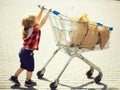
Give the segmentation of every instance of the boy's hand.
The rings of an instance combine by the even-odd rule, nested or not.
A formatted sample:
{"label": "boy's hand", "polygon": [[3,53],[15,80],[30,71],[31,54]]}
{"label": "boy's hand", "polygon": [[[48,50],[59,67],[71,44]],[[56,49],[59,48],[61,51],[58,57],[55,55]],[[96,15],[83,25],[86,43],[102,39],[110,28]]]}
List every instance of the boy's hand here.
{"label": "boy's hand", "polygon": [[50,12],[53,10],[51,9],[47,10]]}
{"label": "boy's hand", "polygon": [[42,6],[41,9],[41,11],[44,11],[44,6]]}

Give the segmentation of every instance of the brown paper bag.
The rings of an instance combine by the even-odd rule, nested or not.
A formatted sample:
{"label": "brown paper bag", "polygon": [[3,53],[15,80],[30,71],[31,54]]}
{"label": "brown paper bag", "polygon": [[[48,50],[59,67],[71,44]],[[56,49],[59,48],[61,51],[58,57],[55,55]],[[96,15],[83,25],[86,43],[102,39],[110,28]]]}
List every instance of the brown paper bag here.
{"label": "brown paper bag", "polygon": [[73,37],[73,41],[74,45],[79,46],[80,46],[81,43],[85,37],[86,33],[87,35],[88,27],[88,21],[89,21],[87,17],[87,14],[83,14],[78,20],[79,24],[78,22],[77,28],[74,30]]}
{"label": "brown paper bag", "polygon": [[79,46],[85,37],[85,36],[87,32],[88,28],[87,24],[83,23],[79,23],[79,24],[75,30],[74,30],[73,34],[73,38],[71,39],[73,39],[73,43],[75,46]]}
{"label": "brown paper bag", "polygon": [[110,36],[110,32],[107,27],[102,27],[98,29],[99,31],[99,41],[100,47],[102,50],[108,41]]}
{"label": "brown paper bag", "polygon": [[94,25],[89,25],[89,30],[81,45],[80,47],[89,49],[93,50],[94,49],[96,44],[97,44],[98,40],[98,27]]}

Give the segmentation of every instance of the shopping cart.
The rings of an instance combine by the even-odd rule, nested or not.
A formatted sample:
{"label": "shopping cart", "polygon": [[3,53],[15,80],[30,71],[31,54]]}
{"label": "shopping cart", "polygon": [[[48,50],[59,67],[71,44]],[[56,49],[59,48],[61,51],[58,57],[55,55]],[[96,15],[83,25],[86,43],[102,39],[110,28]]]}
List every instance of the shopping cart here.
{"label": "shopping cart", "polygon": [[[51,11],[50,16],[49,15],[50,22],[52,29],[55,39],[56,45],[58,47],[54,52],[50,58],[46,63],[41,70],[37,72],[37,75],[39,79],[41,79],[45,73],[45,69],[49,63],[50,63],[53,58],[58,52],[58,51],[62,51],[70,56],[65,65],[58,76],[57,77],[50,85],[50,88],[55,88],[53,89],[57,88],[58,84],[59,84],[59,80],[61,76],[74,57],[77,57],[82,60],[87,64],[91,67],[90,68],[86,73],[87,77],[90,78],[92,77],[94,70],[94,69],[98,71],[98,75],[94,78],[94,80],[97,84],[100,83],[100,82],[102,78],[103,74],[101,70],[101,69],[91,62],[86,58],[82,56],[82,53],[88,51],[95,50],[99,50],[97,49],[101,50],[99,46],[97,45],[93,48],[95,49],[89,49],[79,46],[73,43],[76,41],[72,38],[74,38],[74,33],[75,31],[77,26],[80,25],[81,25],[81,29],[84,24],[84,27],[88,28],[88,24],[84,23],[76,22],[78,21],[70,20],[72,19],[56,11]],[[112,30],[112,28],[104,26],[105,27],[110,29],[108,30]],[[103,26],[103,25],[99,23],[98,22],[99,26]],[[107,44],[104,48],[108,47]],[[89,38],[91,38],[90,36]]]}

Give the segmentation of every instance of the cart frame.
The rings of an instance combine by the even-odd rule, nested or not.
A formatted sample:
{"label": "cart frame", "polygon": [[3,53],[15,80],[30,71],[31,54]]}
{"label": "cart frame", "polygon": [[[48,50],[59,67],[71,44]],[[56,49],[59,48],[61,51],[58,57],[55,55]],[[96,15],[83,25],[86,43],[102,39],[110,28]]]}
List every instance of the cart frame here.
{"label": "cart frame", "polygon": [[[94,78],[95,83],[98,84],[99,84],[102,79],[103,75],[102,70],[97,66],[91,62],[81,54],[87,50],[83,48],[79,49],[78,47],[74,46],[73,47],[69,45],[64,45],[60,43],[60,42],[56,40],[56,45],[58,48],[54,51],[52,55],[42,68],[41,70],[37,72],[37,75],[39,79],[41,79],[45,73],[45,70],[47,66],[52,60],[57,53],[62,50],[66,51],[64,52],[67,53],[69,57],[59,74],[56,78],[51,84],[50,82],[50,88],[55,88],[53,89],[57,88],[58,84],[59,84],[59,80],[61,76],[67,67],[70,63],[71,61],[74,57],[78,57],[79,59],[83,61],[87,64],[88,64],[90,68],[86,73],[86,74],[89,79],[93,77],[92,76],[94,71],[94,69],[98,71],[98,75]],[[54,20],[56,24],[56,22],[53,16],[55,16],[53,14],[51,11],[50,18],[50,22],[53,30],[53,28],[55,28],[54,24],[53,26],[53,20],[52,22],[51,15]],[[69,18],[65,16],[58,15],[56,16],[54,17],[56,17],[60,19],[64,19],[62,17],[68,18],[66,19],[69,20]],[[56,27],[56,28],[60,30],[64,30],[60,28],[62,27]],[[60,23],[61,25],[63,24],[61,23]],[[89,51],[88,49],[87,51]]]}

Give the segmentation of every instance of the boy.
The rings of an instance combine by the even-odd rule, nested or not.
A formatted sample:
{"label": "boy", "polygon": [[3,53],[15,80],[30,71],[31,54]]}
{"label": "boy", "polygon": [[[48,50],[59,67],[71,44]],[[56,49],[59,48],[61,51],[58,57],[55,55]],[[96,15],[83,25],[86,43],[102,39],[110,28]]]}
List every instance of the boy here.
{"label": "boy", "polygon": [[22,26],[24,27],[23,32],[23,46],[20,51],[19,53],[20,63],[21,64],[19,69],[17,70],[13,76],[11,76],[9,80],[16,84],[18,86],[20,86],[20,82],[18,81],[18,77],[19,75],[24,69],[27,70],[25,84],[25,86],[29,87],[38,85],[36,83],[36,81],[35,83],[32,79],[31,81],[32,74],[34,70],[34,55],[33,51],[36,50],[38,50],[38,47],[40,39],[41,34],[41,30],[40,30],[43,25],[44,25],[48,18],[49,14],[51,10],[50,8],[41,21],[42,14],[44,10],[44,8],[43,6],[40,10],[40,11],[37,16],[33,15],[29,15],[29,16],[24,18],[22,21]]}

